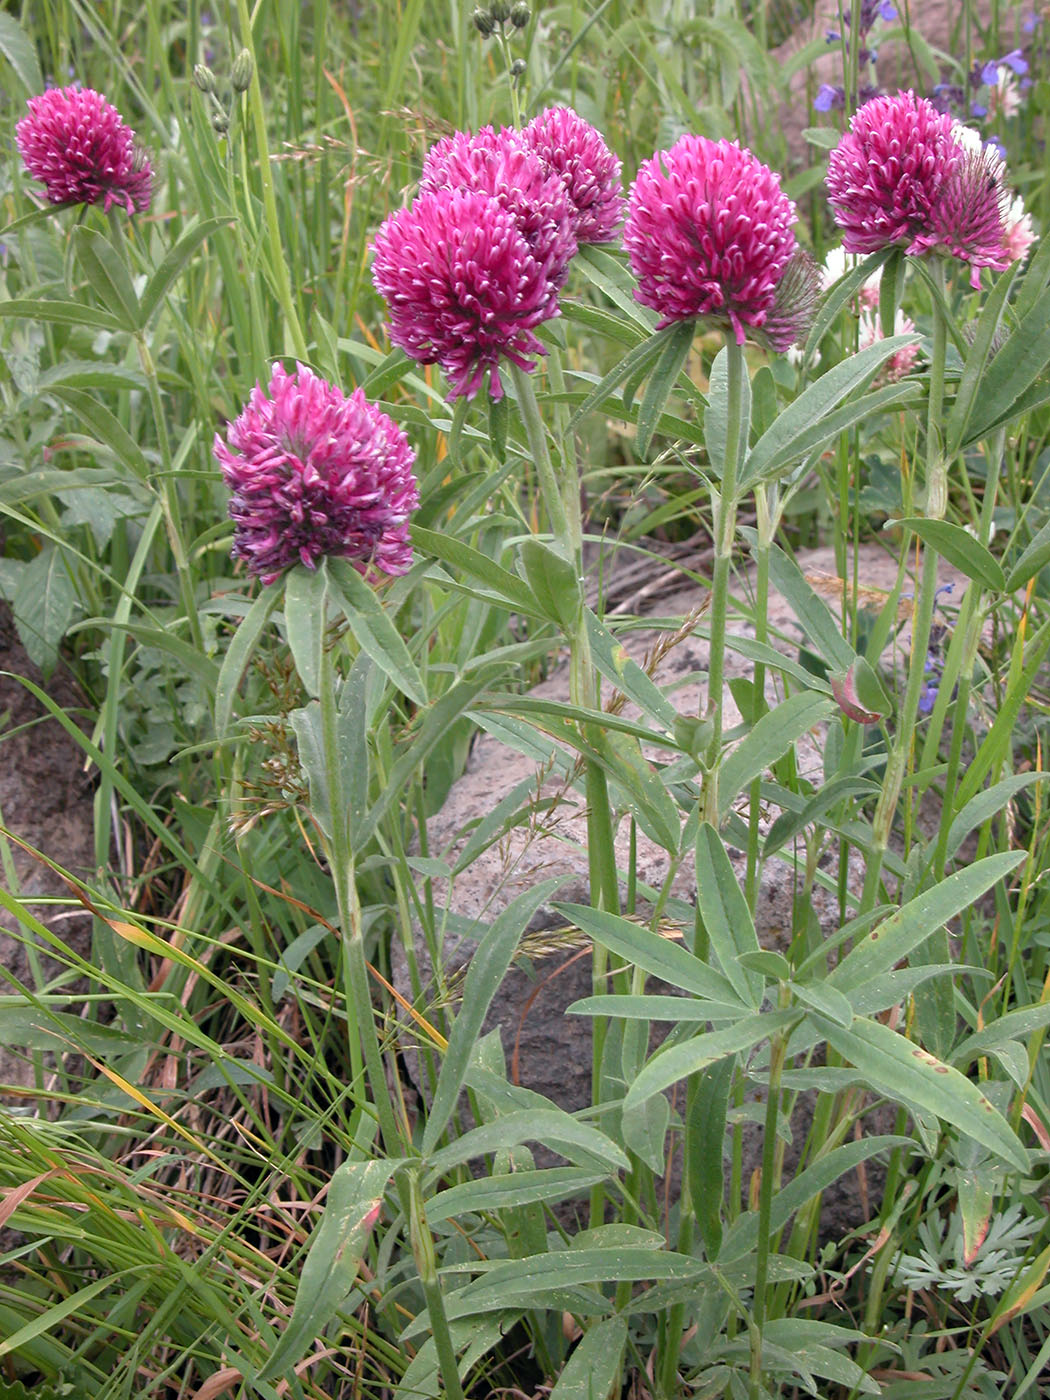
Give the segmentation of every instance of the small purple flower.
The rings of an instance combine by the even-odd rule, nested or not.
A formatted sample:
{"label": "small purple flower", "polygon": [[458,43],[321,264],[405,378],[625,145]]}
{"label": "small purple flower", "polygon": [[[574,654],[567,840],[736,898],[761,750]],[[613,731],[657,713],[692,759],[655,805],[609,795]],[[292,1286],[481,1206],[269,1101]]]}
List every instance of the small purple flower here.
{"label": "small purple flower", "polygon": [[550,171],[562,180],[574,215],[573,230],[579,243],[600,243],[612,240],[623,222],[625,203],[621,181],[621,162],[610,150],[600,133],[569,107],[547,109],[532,120],[522,133],[522,139]]}
{"label": "small purple flower", "polygon": [[414,454],[401,430],[357,389],[348,397],[299,363],[293,375],[277,364],[266,392],[257,384],[240,416],[228,426],[226,443],[217,433],[213,450],[232,495],[228,511],[235,525],[233,555],[246,560],[249,571],[271,585],[284,570],[300,562],[312,570],[323,556],[347,557],[363,574],[373,567],[391,576],[406,573],[413,562],[407,521],[420,502],[413,470]]}
{"label": "small purple flower", "polygon": [[795,205],[782,191],[777,177],[750,152],[733,143],[686,134],[668,151],[661,151],[642,164],[631,190],[623,241],[639,284],[634,297],[660,314],[660,326],[697,316],[731,328],[741,345],[748,330],[761,330],[774,307],[778,283],[795,250]]}
{"label": "small purple flower", "polygon": [[965,92],[961,85],[953,84],[946,84],[942,83],[935,86],[929,98],[932,106],[939,112],[943,114],[950,114],[954,108],[961,108],[965,100]]}
{"label": "small purple flower", "polygon": [[1041,22],[1041,16],[1034,12],[1029,12],[1025,17],[1022,26],[1023,32],[1029,34],[1034,33]]}
{"label": "small purple flower", "polygon": [[411,207],[392,214],[381,227],[374,242],[373,282],[390,309],[390,339],[420,363],[439,363],[450,378],[450,396],[474,397],[486,371],[490,372],[490,396],[498,400],[503,392],[497,365],[502,355],[527,371],[536,367],[530,356],[545,353],[532,328],[558,314],[557,289],[547,265],[537,260],[512,214],[491,196],[482,192],[444,188],[420,196]]}
{"label": "small purple flower", "polygon": [[96,90],[75,86],[54,88],[28,100],[29,114],[16,124],[16,140],[28,173],[44,183],[48,200],[54,204],[102,204],[105,212],[118,203],[130,214],[148,210],[152,197],[152,172],[148,158],[137,145],[134,131],[125,124],[118,111]]}
{"label": "small purple flower", "polygon": [[421,195],[444,189],[470,190],[490,196],[513,217],[535,260],[546,268],[548,278],[560,287],[565,280],[570,262],[577,250],[577,240],[573,231],[574,211],[560,173],[549,168],[524,142],[521,133],[505,127],[498,132],[486,125],[475,135],[459,132],[434,144],[426,156],[420,181]]}
{"label": "small purple flower", "polygon": [[813,103],[814,110],[821,112],[828,112],[834,110],[842,110],[845,106],[845,90],[841,85],[836,86],[825,83],[819,88]]}

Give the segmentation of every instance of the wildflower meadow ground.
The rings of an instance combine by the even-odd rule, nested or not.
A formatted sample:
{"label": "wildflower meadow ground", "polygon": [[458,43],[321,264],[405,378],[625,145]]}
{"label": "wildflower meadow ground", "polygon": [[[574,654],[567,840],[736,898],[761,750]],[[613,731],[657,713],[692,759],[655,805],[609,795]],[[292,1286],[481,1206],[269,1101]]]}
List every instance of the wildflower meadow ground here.
{"label": "wildflower meadow ground", "polygon": [[[1000,3],[919,14],[892,0],[833,6],[619,0],[355,3],[27,0],[1,8],[0,605],[18,641],[4,681],[35,718],[0,722],[0,742],[75,743],[94,859],[86,864],[0,813],[0,1025],[0,1398],[474,1397],[968,1400],[1045,1395],[1050,1387],[1050,838],[1044,790],[1050,639],[1050,69],[1044,12]],[[521,1071],[522,1028],[545,1024],[551,1060],[570,1021],[580,1063],[549,1064],[543,1093]],[[464,782],[484,800],[457,817]]]}

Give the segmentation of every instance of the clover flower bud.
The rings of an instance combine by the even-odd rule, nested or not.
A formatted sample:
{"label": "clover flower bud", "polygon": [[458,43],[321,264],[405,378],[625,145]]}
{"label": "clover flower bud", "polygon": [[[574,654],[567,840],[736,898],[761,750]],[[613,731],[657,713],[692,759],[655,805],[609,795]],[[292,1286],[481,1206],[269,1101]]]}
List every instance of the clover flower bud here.
{"label": "clover flower bud", "polygon": [[523,0],[518,0],[518,3],[514,4],[511,10],[510,17],[511,24],[517,29],[523,29],[527,27],[531,19],[531,11],[529,5]]}
{"label": "clover flower bud", "polygon": [[507,0],[492,0],[490,7],[490,11],[492,18],[496,23],[501,24],[505,22],[510,18],[512,6]]}
{"label": "clover flower bud", "polygon": [[231,73],[231,85],[236,93],[244,93],[250,87],[254,71],[254,62],[252,53],[245,47],[238,54],[234,61]]}
{"label": "clover flower bud", "polygon": [[196,64],[193,70],[192,77],[194,85],[203,93],[207,95],[215,95],[217,90],[217,84],[215,76],[211,69],[206,64]]}
{"label": "clover flower bud", "polygon": [[223,136],[227,134],[229,127],[229,117],[225,111],[217,110],[212,113],[211,118],[211,124],[216,135]]}
{"label": "clover flower bud", "polygon": [[510,74],[512,78],[517,80],[524,76],[527,67],[526,60],[519,58],[514,60],[510,67]]}
{"label": "clover flower bud", "polygon": [[479,7],[474,10],[471,21],[484,38],[492,35],[496,26],[491,12]]}

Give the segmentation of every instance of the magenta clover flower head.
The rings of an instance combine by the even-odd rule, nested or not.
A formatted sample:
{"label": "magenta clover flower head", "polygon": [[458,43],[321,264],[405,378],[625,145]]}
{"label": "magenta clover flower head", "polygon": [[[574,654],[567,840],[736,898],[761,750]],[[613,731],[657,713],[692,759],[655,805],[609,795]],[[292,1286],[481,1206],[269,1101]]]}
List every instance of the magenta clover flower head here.
{"label": "magenta clover flower head", "polygon": [[908,254],[944,253],[971,264],[973,285],[979,285],[979,268],[1007,266],[1004,220],[1009,208],[1001,160],[951,117],[936,110],[932,103],[910,91],[871,100],[854,114],[850,127],[831,154],[826,182],[832,211],[843,233],[843,245],[847,252],[867,254],[889,246],[901,246]]}
{"label": "magenta clover flower head", "polygon": [[130,214],[148,210],[152,194],[152,172],[148,158],[137,145],[134,131],[125,124],[118,111],[98,91],[76,86],[51,89],[28,100],[29,113],[16,124],[16,140],[28,173],[45,184],[48,201],[55,204],[102,204],[105,212],[118,203]]}
{"label": "magenta clover flower head", "polygon": [[612,240],[623,222],[625,202],[621,182],[621,162],[609,149],[602,135],[571,108],[547,108],[524,128],[522,138],[548,169],[559,176],[567,193],[572,211],[575,236],[580,243],[600,243]]}
{"label": "magenta clover flower head", "polygon": [[697,316],[732,328],[740,345],[748,332],[761,331],[775,306],[777,286],[795,251],[795,205],[781,190],[777,176],[747,150],[728,141],[685,135],[669,150],[659,152],[642,164],[631,190],[623,241],[639,284],[634,297],[660,314],[660,326]]}
{"label": "magenta clover flower head", "polygon": [[420,502],[413,470],[414,454],[403,432],[358,389],[348,397],[300,363],[293,374],[275,364],[267,392],[257,383],[243,411],[228,427],[226,443],[217,433],[213,450],[232,495],[228,509],[235,526],[233,551],[266,585],[274,582],[285,569],[300,562],[312,569],[326,555],[348,558],[365,575],[373,567],[386,575],[403,575],[413,563],[407,521]]}
{"label": "magenta clover flower head", "polygon": [[520,133],[505,127],[498,132],[486,125],[475,135],[459,132],[436,143],[426,156],[420,182],[421,195],[447,188],[476,191],[489,195],[514,219],[535,260],[547,269],[547,277],[560,288],[567,275],[569,264],[577,249],[577,240],[573,231],[574,215],[567,191],[558,173],[548,168],[524,142]]}
{"label": "magenta clover flower head", "polygon": [[491,397],[499,400],[503,392],[498,366],[501,356],[528,371],[536,366],[531,357],[545,352],[532,328],[558,314],[557,289],[545,264],[537,259],[513,215],[492,196],[481,191],[443,188],[422,195],[410,206],[387,217],[374,242],[373,281],[390,308],[390,340],[420,363],[439,363],[450,379],[450,397],[473,397],[489,370]]}

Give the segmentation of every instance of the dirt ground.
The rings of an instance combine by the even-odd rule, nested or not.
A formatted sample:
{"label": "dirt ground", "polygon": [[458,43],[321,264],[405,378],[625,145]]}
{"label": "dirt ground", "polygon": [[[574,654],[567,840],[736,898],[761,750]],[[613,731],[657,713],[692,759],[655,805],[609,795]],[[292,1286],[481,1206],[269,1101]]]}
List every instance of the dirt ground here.
{"label": "dirt ground", "polygon": [[[26,678],[43,688],[61,706],[74,714],[82,702],[69,674],[61,665],[47,684],[19,643],[8,609],[0,604],[0,826],[79,875],[89,874],[93,866],[93,798],[90,782],[83,770],[83,753],[19,678]],[[21,897],[68,897],[68,890],[53,872],[4,836],[0,882],[5,892]],[[0,996],[18,991],[18,985],[39,991],[25,943],[33,937],[6,908],[0,908]],[[31,913],[72,947],[85,954],[90,944],[90,918],[66,905],[30,904]],[[2,1086],[32,1085],[34,1068],[24,1057],[0,1042],[0,1103],[13,1101]],[[61,964],[50,958],[40,959],[44,978],[52,978],[61,971]]]}

